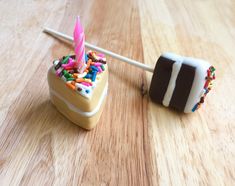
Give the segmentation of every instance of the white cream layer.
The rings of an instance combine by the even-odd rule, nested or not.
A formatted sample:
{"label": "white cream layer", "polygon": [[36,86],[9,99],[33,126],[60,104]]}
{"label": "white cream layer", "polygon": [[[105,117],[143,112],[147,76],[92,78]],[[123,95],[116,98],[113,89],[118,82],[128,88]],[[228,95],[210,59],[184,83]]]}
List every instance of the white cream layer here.
{"label": "white cream layer", "polygon": [[192,112],[193,107],[199,102],[204,89],[205,79],[205,78],[207,75],[207,71],[211,65],[206,61],[198,59],[193,58],[185,57],[183,62],[188,65],[195,67],[196,67],[196,69],[194,79],[186,105],[184,111],[185,113],[189,113]]}
{"label": "white cream layer", "polygon": [[176,84],[176,80],[180,70],[182,63],[183,59],[182,57],[175,54],[169,53],[164,53],[162,56],[164,57],[172,60],[175,61],[172,67],[171,77],[169,82],[167,90],[164,96],[164,98],[162,102],[162,103],[164,106],[168,107],[174,91]]}
{"label": "white cream layer", "polygon": [[50,89],[50,93],[62,100],[67,106],[68,108],[74,112],[75,112],[85,117],[91,117],[93,116],[99,111],[102,104],[107,94],[108,88],[108,82],[107,82],[103,91],[97,105],[94,110],[93,110],[89,112],[85,112],[79,109],[69,102],[62,96],[57,92],[51,88]]}

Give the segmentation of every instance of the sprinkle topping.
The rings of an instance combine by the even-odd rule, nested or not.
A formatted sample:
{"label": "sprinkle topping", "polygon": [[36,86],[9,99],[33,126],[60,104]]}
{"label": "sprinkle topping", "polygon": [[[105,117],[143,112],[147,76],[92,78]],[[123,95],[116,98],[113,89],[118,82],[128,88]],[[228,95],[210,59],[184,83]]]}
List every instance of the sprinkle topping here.
{"label": "sprinkle topping", "polygon": [[215,79],[215,69],[212,65],[207,71],[207,76],[205,77],[206,83],[205,81],[204,87],[202,93],[202,95],[199,102],[193,107],[192,112],[193,112],[200,108],[201,106],[204,102],[206,96],[212,88],[213,79],[214,81]]}
{"label": "sprinkle topping", "polygon": [[92,51],[88,51],[88,52],[85,59],[86,59],[86,68],[84,72],[79,74],[78,69],[78,65],[76,61],[75,60],[75,55],[71,55],[65,56],[61,59],[59,60],[55,60],[53,63],[54,70],[56,75],[66,82],[66,86],[71,89],[75,91],[83,96],[87,98],[90,98],[95,87],[97,82],[100,78],[99,76],[105,71],[106,65],[106,59],[104,55]]}

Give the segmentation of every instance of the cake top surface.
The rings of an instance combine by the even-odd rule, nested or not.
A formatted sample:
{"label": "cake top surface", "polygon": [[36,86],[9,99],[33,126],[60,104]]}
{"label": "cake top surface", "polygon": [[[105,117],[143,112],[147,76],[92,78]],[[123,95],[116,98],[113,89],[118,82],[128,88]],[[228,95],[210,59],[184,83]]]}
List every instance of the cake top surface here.
{"label": "cake top surface", "polygon": [[105,54],[97,53],[92,51],[88,51],[86,55],[85,54],[86,67],[82,74],[80,73],[78,69],[78,65],[76,61],[75,60],[75,55],[71,55],[65,56],[58,60],[54,60],[53,63],[53,70],[56,75],[57,76],[63,80],[67,86],[69,88],[88,99],[91,98],[93,91],[100,79],[102,74],[106,69],[107,68],[106,63],[106,59],[104,55]]}

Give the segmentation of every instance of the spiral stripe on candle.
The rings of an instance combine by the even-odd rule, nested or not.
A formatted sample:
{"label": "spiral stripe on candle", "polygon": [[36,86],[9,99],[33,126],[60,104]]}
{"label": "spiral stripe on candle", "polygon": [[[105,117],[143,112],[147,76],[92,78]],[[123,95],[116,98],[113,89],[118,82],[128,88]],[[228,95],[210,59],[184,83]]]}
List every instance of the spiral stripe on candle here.
{"label": "spiral stripe on candle", "polygon": [[75,48],[74,48],[76,56],[76,61],[78,65],[79,71],[81,73],[83,72],[85,65],[86,67],[85,54],[85,36],[84,31],[81,24],[80,19],[81,18],[77,17],[76,24],[74,30],[74,38]]}
{"label": "spiral stripe on candle", "polygon": [[85,63],[85,54],[84,39],[84,34],[80,34],[80,38],[79,36],[80,41],[76,43],[78,43],[79,44],[75,46],[75,53],[80,55],[77,56],[77,62],[81,62]]}

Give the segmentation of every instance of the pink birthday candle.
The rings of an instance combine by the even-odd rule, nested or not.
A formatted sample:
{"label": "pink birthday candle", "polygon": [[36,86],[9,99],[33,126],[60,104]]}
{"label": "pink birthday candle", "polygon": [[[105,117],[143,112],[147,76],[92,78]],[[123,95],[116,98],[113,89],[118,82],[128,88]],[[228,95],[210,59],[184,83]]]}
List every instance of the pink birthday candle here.
{"label": "pink birthday candle", "polygon": [[76,20],[76,22],[74,30],[74,39],[75,49],[76,61],[78,65],[78,71],[82,74],[86,67],[85,58],[85,37],[83,28],[80,21],[80,17],[78,16]]}

